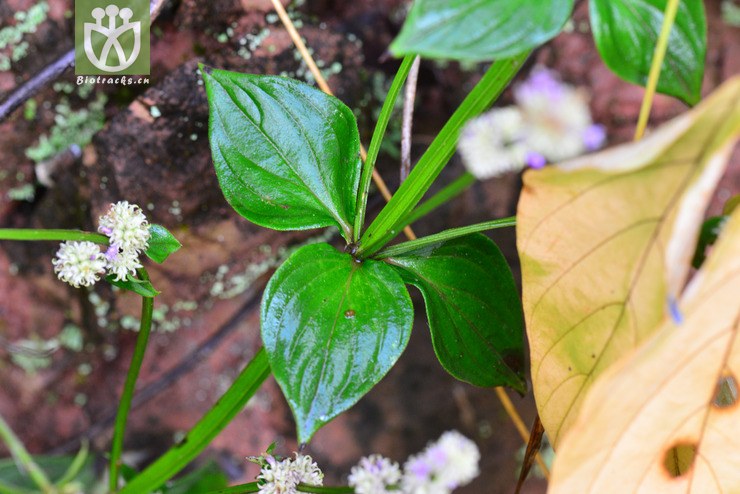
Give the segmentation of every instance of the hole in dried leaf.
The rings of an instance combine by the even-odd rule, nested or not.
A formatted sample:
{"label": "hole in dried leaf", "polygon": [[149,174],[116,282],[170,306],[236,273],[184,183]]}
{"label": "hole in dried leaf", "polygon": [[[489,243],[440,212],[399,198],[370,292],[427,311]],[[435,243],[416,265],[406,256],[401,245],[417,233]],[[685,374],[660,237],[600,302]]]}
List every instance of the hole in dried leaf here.
{"label": "hole in dried leaf", "polygon": [[679,443],[667,450],[664,459],[664,466],[670,476],[674,478],[682,476],[689,470],[693,463],[696,451],[696,445],[687,443]]}
{"label": "hole in dried leaf", "polygon": [[738,397],[738,385],[733,375],[725,375],[718,382],[715,395],[712,402],[713,405],[718,408],[728,408],[733,406],[737,403]]}

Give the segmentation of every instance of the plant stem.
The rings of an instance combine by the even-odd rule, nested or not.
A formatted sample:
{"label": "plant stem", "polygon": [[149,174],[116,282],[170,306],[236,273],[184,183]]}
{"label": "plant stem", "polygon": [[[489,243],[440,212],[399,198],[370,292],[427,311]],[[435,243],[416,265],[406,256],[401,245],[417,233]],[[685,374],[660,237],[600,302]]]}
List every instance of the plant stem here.
{"label": "plant stem", "polygon": [[299,484],[297,488],[298,492],[312,493],[319,494],[354,494],[354,490],[352,487],[346,486],[331,487],[327,486],[315,486],[303,484]]}
{"label": "plant stem", "polygon": [[[530,434],[521,417],[503,387],[496,387],[495,390],[498,398],[524,442],[526,445],[529,441]],[[542,471],[545,478],[549,481],[550,473],[539,451],[535,456],[535,460]]]}
{"label": "plant stem", "polygon": [[105,235],[77,230],[55,229],[0,229],[0,240],[33,241],[90,241],[101,244],[108,245],[110,240]]}
{"label": "plant stem", "polygon": [[50,494],[56,492],[51,482],[44,472],[33,459],[21,441],[16,435],[5,421],[0,415],[0,438],[7,446],[11,454],[24,470],[26,470],[33,481],[40,490],[44,493]]}
{"label": "plant stem", "polygon": [[433,244],[478,232],[507,227],[516,226],[516,217],[502,218],[504,219],[493,220],[463,227],[450,229],[431,235],[391,246],[376,253],[373,257],[379,259],[393,257]]}
{"label": "plant stem", "polygon": [[401,140],[401,157],[400,182],[403,182],[409,175],[411,168],[411,146],[412,136],[413,118],[416,96],[417,84],[420,65],[421,57],[417,55],[410,70],[406,84],[404,93],[403,114]]}
{"label": "plant stem", "polygon": [[159,487],[191,462],[202,450],[206,448],[217,434],[223,430],[242,409],[271,373],[265,350],[260,349],[245,368],[241,372],[231,386],[181,441],[145,469],[125,486],[121,489],[120,494],[139,494],[151,491]]}
{"label": "plant stem", "polygon": [[15,486],[8,484],[1,480],[0,481],[0,494],[37,494],[37,492],[19,488]]}
{"label": "plant stem", "polygon": [[656,44],[646,86],[646,91],[642,103],[635,133],[634,140],[638,140],[643,137],[648,121],[661,70],[667,49],[670,32],[674,23],[679,4],[679,0],[668,0],[664,14],[664,19],[659,37]]}
{"label": "plant stem", "polygon": [[430,198],[415,208],[404,220],[401,224],[405,226],[415,222],[440,206],[448,202],[459,195],[476,181],[476,178],[467,171]]}
{"label": "plant stem", "polygon": [[61,487],[75,479],[80,472],[88,458],[89,444],[87,440],[83,440],[80,449],[65,473],[56,482],[57,486]]}
{"label": "plant stem", "polygon": [[393,80],[384,102],[376,124],[361,174],[354,227],[354,241],[358,240],[361,234],[365,218],[370,185],[375,164],[387,126],[394,109],[399,94],[414,62],[415,55],[408,55],[403,60]]}
{"label": "plant stem", "polygon": [[252,482],[215,490],[207,492],[203,494],[240,494],[255,493],[259,492],[258,482]]}
{"label": "plant stem", "polygon": [[[115,422],[109,464],[109,492],[117,492],[124,436],[127,420],[129,414],[138,376],[140,372],[151,329],[154,298],[142,297],[142,306],[140,327],[133,356],[128,371]],[[138,271],[139,276],[142,280],[149,281],[149,276],[145,269],[141,267]]]}
{"label": "plant stem", "polygon": [[[354,489],[350,487],[346,486],[331,487],[325,486],[315,486],[304,484],[300,484],[296,487],[298,492],[321,494],[354,494]],[[210,491],[204,494],[240,494],[255,493],[259,492],[259,488],[257,482],[253,482],[212,491]]]}
{"label": "plant stem", "polygon": [[488,108],[508,84],[521,67],[530,53],[526,52],[513,58],[499,61],[492,65],[480,81],[465,99],[445,125],[418,162],[406,180],[361,237],[357,254],[361,257],[369,257],[380,249],[399,232],[401,222],[416,205],[423,196],[454,153],[460,129],[470,119]]}

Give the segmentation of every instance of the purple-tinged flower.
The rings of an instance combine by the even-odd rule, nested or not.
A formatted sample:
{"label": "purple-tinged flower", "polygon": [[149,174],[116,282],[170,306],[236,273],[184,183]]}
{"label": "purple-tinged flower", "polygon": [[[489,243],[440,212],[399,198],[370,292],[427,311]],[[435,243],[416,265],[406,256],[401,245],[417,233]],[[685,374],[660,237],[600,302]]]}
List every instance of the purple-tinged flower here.
{"label": "purple-tinged flower", "polygon": [[420,453],[409,458],[404,466],[404,473],[402,484],[404,494],[449,494],[454,489],[468,483],[477,476],[479,472],[478,465],[480,454],[475,443],[455,431],[448,431],[443,434],[438,441],[427,446],[425,450]]}
{"label": "purple-tinged flower", "polygon": [[111,240],[111,244],[115,244],[125,251],[134,251],[138,252],[145,251],[148,246],[148,242],[150,235],[147,219],[139,207],[126,201],[120,201],[111,205],[109,212],[100,217],[98,231],[108,236]]}
{"label": "purple-tinged flower", "polygon": [[526,163],[528,167],[535,169],[540,169],[545,166],[547,161],[545,157],[541,154],[533,151],[529,151],[526,155]]}
{"label": "purple-tinged flower", "polygon": [[393,494],[401,479],[401,472],[398,464],[380,455],[370,455],[372,456],[362,458],[356,466],[352,467],[348,482],[350,486],[354,488],[356,494]]}
{"label": "purple-tinged flower", "polygon": [[505,107],[492,110],[468,122],[465,126],[458,143],[458,149],[467,170],[477,178],[482,180],[498,176],[511,171],[518,171],[523,168],[526,149],[522,143],[523,121],[521,112],[514,107]]}
{"label": "purple-tinged flower", "polygon": [[80,242],[75,241],[62,243],[52,262],[55,272],[60,280],[70,284],[76,288],[83,286],[90,286],[99,280],[100,276],[105,270],[105,259],[98,245],[92,242],[86,241]]}
{"label": "purple-tinged flower", "polygon": [[589,151],[594,151],[602,147],[606,140],[606,131],[605,127],[599,124],[592,124],[583,131],[582,136],[585,148]]}

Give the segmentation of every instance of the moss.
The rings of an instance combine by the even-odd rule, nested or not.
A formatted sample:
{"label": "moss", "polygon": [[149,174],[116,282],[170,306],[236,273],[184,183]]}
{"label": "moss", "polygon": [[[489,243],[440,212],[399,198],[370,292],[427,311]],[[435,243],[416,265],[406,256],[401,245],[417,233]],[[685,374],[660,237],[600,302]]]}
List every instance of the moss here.
{"label": "moss", "polygon": [[21,60],[28,54],[29,46],[28,42],[22,39],[27,34],[34,33],[39,25],[46,20],[49,8],[46,1],[42,1],[32,6],[29,10],[16,12],[15,15],[16,24],[12,26],[8,26],[0,29],[0,71],[5,71],[10,70],[12,64]]}
{"label": "moss", "polygon": [[32,202],[35,197],[35,188],[33,184],[23,184],[23,185],[9,189],[6,194],[8,199],[16,201],[23,201]]}
{"label": "moss", "polygon": [[97,97],[84,108],[77,110],[72,109],[66,96],[62,97],[55,109],[55,124],[49,133],[41,136],[38,143],[34,146],[26,150],[26,156],[37,163],[53,157],[67,149],[73,144],[83,147],[90,142],[94,134],[103,127],[105,118],[104,109],[107,102],[107,96],[102,93],[98,93]]}

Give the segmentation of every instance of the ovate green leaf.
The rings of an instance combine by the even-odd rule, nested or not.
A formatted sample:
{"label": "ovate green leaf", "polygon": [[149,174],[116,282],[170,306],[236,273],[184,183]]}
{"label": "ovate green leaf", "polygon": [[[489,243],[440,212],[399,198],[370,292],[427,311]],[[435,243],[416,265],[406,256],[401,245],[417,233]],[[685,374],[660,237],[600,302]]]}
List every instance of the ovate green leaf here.
{"label": "ovate green leaf", "polygon": [[400,356],[408,341],[413,319],[413,307],[404,283],[394,269],[381,261],[367,260],[360,262],[326,244],[314,244],[300,248],[278,269],[266,287],[261,310],[262,336],[274,375],[292,408],[297,423],[299,442],[306,442],[322,426],[354,404],[384,376]]}
{"label": "ovate green leaf", "polygon": [[523,319],[521,304],[514,280],[506,260],[496,245],[486,235],[476,234],[439,243],[387,260],[391,265],[395,266],[405,281],[419,288],[424,298],[435,351],[443,367],[456,378],[480,386],[509,386],[521,392],[527,391],[524,378]]}
{"label": "ovate green leaf", "polygon": [[209,136],[215,169],[225,198],[239,214],[259,225],[279,230],[299,230],[335,225],[349,241],[354,219],[361,164],[359,137],[355,118],[351,110],[337,99],[298,81],[282,77],[246,74],[202,68],[210,107]]}
{"label": "ovate green leaf", "polygon": [[180,249],[182,245],[167,229],[160,225],[152,224],[149,228],[150,236],[149,245],[145,253],[151,259],[158,263],[164,262],[169,255]]}
{"label": "ovate green leaf", "polygon": [[160,292],[154,288],[150,281],[137,279],[130,276],[126,279],[120,280],[116,280],[115,275],[106,276],[106,281],[112,285],[125,290],[131,291],[143,297],[152,298],[156,297]]}
{"label": "ovate green leaf", "polygon": [[441,58],[474,61],[485,61],[511,57],[544,43],[558,34],[570,15],[573,7],[573,0],[415,0],[401,31],[391,46],[391,51],[397,55],[416,53],[429,58]]}
{"label": "ovate green leaf", "polygon": [[[590,11],[591,25],[598,50],[607,66],[619,76],[627,81],[644,86],[647,80],[655,49],[663,21],[667,0],[590,0]],[[668,43],[668,47],[657,88],[659,92],[677,97],[689,104],[696,104],[700,99],[706,52],[706,21],[703,4],[700,0],[681,0]]]}

